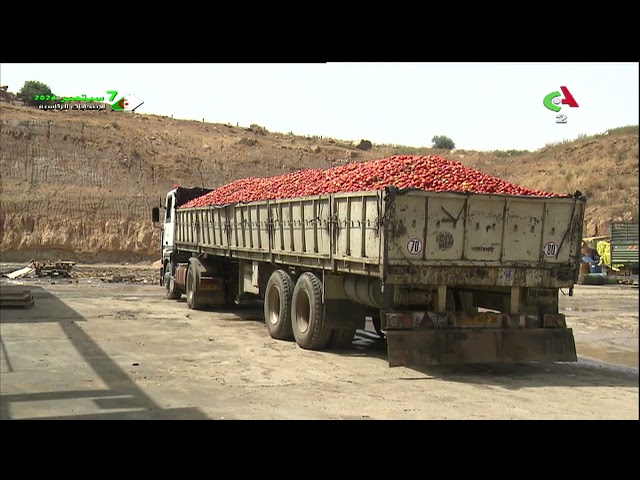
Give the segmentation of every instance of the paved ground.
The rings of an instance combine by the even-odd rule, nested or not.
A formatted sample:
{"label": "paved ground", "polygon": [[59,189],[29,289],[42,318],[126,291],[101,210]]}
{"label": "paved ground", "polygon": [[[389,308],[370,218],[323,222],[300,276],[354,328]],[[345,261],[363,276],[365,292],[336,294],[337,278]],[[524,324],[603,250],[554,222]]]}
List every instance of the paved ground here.
{"label": "paved ground", "polygon": [[[83,279],[77,284],[31,281],[36,304],[32,310],[1,310],[1,358],[0,419],[445,419],[638,419],[638,288],[577,286],[574,297],[561,297],[561,307],[575,333],[580,362],[571,364],[452,367],[423,370],[387,367],[385,346],[370,330],[358,332],[353,347],[342,352],[313,352],[300,349],[295,343],[272,340],[267,333],[260,307],[224,312],[200,312],[188,310],[186,303],[164,300],[162,286],[111,284]],[[592,357],[626,366],[613,366],[584,357]]]}

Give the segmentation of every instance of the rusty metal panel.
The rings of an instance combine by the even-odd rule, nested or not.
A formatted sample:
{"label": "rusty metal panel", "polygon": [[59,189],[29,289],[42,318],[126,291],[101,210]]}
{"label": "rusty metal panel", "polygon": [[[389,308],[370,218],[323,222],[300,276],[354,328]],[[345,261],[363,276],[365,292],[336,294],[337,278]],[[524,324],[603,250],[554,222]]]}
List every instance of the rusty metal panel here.
{"label": "rusty metal panel", "polygon": [[233,214],[230,219],[231,225],[231,242],[230,244],[232,248],[237,247],[244,249],[246,246],[246,240],[245,217],[246,205],[237,205],[233,210]]}
{"label": "rusty metal panel", "polygon": [[224,207],[221,213],[222,229],[222,235],[223,245],[228,251],[231,247],[231,244],[233,236],[233,230],[231,226],[231,222],[234,215],[235,206],[232,205]]}
{"label": "rusty metal panel", "polygon": [[470,196],[468,200],[468,217],[465,223],[467,239],[465,245],[464,258],[470,260],[499,261],[501,255],[504,217],[506,202],[505,197],[495,196]]}
{"label": "rusty metal panel", "polygon": [[571,198],[521,197],[516,196],[411,191],[397,194],[392,204],[388,205],[386,211],[389,260],[391,264],[402,262],[409,264],[423,263],[435,267],[434,262],[455,262],[459,261],[478,262],[497,262],[505,264],[560,265],[578,264],[577,237],[581,236],[584,202]]}
{"label": "rusty metal panel", "polygon": [[350,205],[350,196],[336,196],[334,202],[336,219],[335,230],[335,257],[345,257],[350,255],[349,248],[349,240],[350,228],[348,227],[350,220],[350,214],[351,210]]}
{"label": "rusty metal panel", "polygon": [[[510,200],[508,203],[508,211],[504,230],[503,247],[503,255],[502,260],[506,262],[515,261],[523,261],[538,262],[540,258],[541,240],[544,213],[545,205],[543,201]],[[569,225],[568,222],[565,227]]]}
{"label": "rusty metal panel", "polygon": [[336,239],[335,258],[350,261],[357,261],[361,259],[369,263],[378,263],[380,255],[380,244],[381,196],[379,192],[358,192],[360,193],[334,195],[336,220]]}
{"label": "rusty metal panel", "polygon": [[273,201],[269,203],[272,223],[273,225],[273,240],[272,251],[275,253],[279,252],[286,253],[290,253],[295,251],[295,247],[293,244],[293,238],[292,234],[293,224],[291,201]]}
{"label": "rusty metal panel", "polygon": [[427,222],[426,199],[423,195],[417,196],[410,194],[396,196],[394,203],[386,213],[389,221],[389,226],[387,230],[388,240],[388,259],[393,260],[401,260],[405,262],[416,262],[422,260],[425,254],[425,235],[428,231]]}
{"label": "rusty metal panel", "polygon": [[205,209],[203,212],[203,241],[202,239],[203,246],[211,246],[211,223],[210,219],[211,215],[211,209]]}
{"label": "rusty metal panel", "polygon": [[576,215],[575,211],[577,206],[573,203],[551,204],[547,202],[544,226],[544,234],[540,243],[541,254],[539,254],[542,261],[548,263],[566,263],[570,261],[571,246],[576,243],[572,237],[572,229],[574,233],[578,229],[572,228],[572,220]]}
{"label": "rusty metal panel", "polygon": [[293,228],[295,220],[293,212],[293,205],[291,201],[281,202],[282,207],[280,211],[282,218],[282,230],[283,250],[287,252],[297,252],[298,247],[295,243],[295,240],[293,234]]}
{"label": "rusty metal panel", "polygon": [[255,216],[253,217],[256,227],[254,234],[258,237],[254,243],[260,251],[266,252],[270,250],[270,241],[269,218],[269,208],[267,202],[261,202],[255,205]]}
{"label": "rusty metal panel", "polygon": [[196,213],[196,240],[199,245],[205,245],[204,229],[205,231],[205,220],[204,220],[206,209],[199,209]]}
{"label": "rusty metal panel", "polygon": [[[466,202],[466,197],[434,196],[429,196],[426,243],[426,254],[425,259],[444,260],[461,260],[464,249],[464,232],[466,220],[465,212]],[[416,213],[421,210],[419,201],[415,208]]]}
{"label": "rusty metal panel", "polygon": [[291,244],[294,252],[304,254],[306,251],[306,231],[304,227],[304,214],[305,212],[303,200],[294,202],[290,202],[291,209],[290,207],[292,222],[292,226],[291,230],[292,240]]}
{"label": "rusty metal panel", "polygon": [[440,365],[487,363],[558,362],[576,362],[577,356],[572,329],[562,328],[553,329],[462,329],[437,330],[431,329],[409,330],[391,330],[386,333],[389,367],[399,366],[420,367]]}
{"label": "rusty metal panel", "polygon": [[365,256],[370,259],[376,259],[380,262],[382,236],[381,235],[382,200],[381,195],[370,196],[364,198],[366,218],[364,227],[365,235],[364,233]]}
{"label": "rusty metal panel", "polygon": [[477,265],[473,266],[455,265],[445,263],[432,265],[404,265],[398,262],[388,268],[387,283],[392,284],[437,285],[460,286],[468,285],[510,287],[514,286],[552,288],[568,287],[573,285],[573,279],[568,277],[558,278],[552,275],[551,269],[522,266],[518,264],[514,266],[490,265]]}
{"label": "rusty metal panel", "polygon": [[330,258],[330,247],[329,224],[330,206],[328,197],[322,198],[308,198],[300,201],[300,206],[296,215],[300,223],[300,237],[301,251],[305,253]]}
{"label": "rusty metal panel", "polygon": [[227,246],[226,235],[226,227],[225,229],[226,215],[225,217],[226,210],[223,208],[213,208],[214,218],[214,222],[213,226],[215,234],[214,239],[214,246],[218,247],[223,248]]}

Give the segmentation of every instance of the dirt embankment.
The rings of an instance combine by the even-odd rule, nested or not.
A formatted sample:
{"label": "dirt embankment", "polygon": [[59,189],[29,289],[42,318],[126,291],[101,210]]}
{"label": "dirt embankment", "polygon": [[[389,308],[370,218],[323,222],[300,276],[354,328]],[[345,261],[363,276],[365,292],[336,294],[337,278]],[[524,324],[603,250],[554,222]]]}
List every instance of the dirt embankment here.
{"label": "dirt embankment", "polygon": [[[151,225],[151,208],[160,205],[165,193],[175,185],[216,187],[236,179],[249,176],[270,176],[305,168],[325,168],[353,161],[364,161],[407,152],[407,147],[377,146],[365,151],[349,142],[319,137],[302,137],[291,134],[271,133],[259,126],[243,127],[172,119],[167,117],[117,112],[48,112],[1,102],[0,250],[3,262],[61,258],[83,262],[130,262],[156,260],[160,254],[160,231]],[[586,139],[524,155],[510,156],[464,151],[445,152],[423,148],[421,154],[438,154],[530,188],[566,192],[578,189],[589,195],[586,233],[593,235],[596,225],[602,233],[611,219],[631,217],[637,210],[638,186],[638,129],[630,133]]]}

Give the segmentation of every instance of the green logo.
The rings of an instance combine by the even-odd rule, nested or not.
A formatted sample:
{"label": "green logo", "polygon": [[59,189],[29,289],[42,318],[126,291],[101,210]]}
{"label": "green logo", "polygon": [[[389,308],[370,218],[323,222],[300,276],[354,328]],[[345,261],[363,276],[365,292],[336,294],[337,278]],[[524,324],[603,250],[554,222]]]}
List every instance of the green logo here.
{"label": "green logo", "polygon": [[[111,104],[112,111],[129,111],[133,112],[144,103],[140,98],[132,94],[126,94],[119,99],[115,102]],[[117,91],[107,91],[108,94],[110,94],[109,102],[113,102],[113,100],[117,97],[118,93]]]}

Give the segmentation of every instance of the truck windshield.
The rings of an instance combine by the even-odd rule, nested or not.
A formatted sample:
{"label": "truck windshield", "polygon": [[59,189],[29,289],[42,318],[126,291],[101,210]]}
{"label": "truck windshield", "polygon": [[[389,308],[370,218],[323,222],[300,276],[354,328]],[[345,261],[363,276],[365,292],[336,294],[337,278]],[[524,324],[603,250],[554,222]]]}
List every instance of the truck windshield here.
{"label": "truck windshield", "polygon": [[173,196],[169,196],[167,202],[166,215],[166,219],[165,223],[167,223],[171,222],[171,218],[173,205]]}

